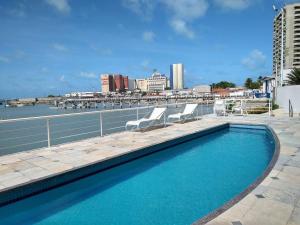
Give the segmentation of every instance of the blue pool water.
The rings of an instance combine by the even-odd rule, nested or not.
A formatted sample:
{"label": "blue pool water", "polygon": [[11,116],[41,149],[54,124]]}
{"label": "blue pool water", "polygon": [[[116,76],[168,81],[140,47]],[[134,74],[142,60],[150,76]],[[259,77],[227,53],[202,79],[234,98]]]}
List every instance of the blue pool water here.
{"label": "blue pool water", "polygon": [[131,225],[150,225],[184,225],[189,224],[206,215],[222,205],[243,191],[261,175],[269,163],[274,153],[274,142],[267,130],[235,128],[226,128],[211,134],[201,137],[113,168],[60,187],[0,208],[0,218],[1,224],[52,224],[66,225],[81,224],[118,225],[122,224]]}

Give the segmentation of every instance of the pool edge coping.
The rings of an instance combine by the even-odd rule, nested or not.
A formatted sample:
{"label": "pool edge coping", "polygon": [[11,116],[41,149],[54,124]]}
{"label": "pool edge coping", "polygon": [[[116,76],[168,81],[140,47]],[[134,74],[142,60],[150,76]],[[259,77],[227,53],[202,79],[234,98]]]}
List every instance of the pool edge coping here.
{"label": "pool edge coping", "polygon": [[268,125],[264,124],[248,123],[243,124],[241,123],[236,123],[228,122],[229,126],[231,125],[254,126],[261,126],[265,127],[268,131],[270,131],[272,135],[275,142],[275,147],[273,156],[267,167],[264,171],[262,175],[261,175],[251,184],[242,192],[221,206],[205,216],[199,219],[192,223],[192,225],[203,225],[211,221],[219,216],[228,210],[239,202],[243,199],[249,194],[257,187],[261,184],[270,173],[273,169],[277,162],[280,154],[280,142],[278,137],[276,133],[273,128]]}

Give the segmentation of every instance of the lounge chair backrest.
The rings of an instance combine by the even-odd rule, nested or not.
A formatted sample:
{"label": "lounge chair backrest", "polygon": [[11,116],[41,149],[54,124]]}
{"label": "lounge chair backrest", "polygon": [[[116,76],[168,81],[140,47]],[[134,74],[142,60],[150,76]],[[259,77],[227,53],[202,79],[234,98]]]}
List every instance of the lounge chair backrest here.
{"label": "lounge chair backrest", "polygon": [[151,114],[149,118],[151,120],[156,120],[160,119],[162,115],[163,115],[166,110],[166,108],[154,108],[154,109]]}
{"label": "lounge chair backrest", "polygon": [[222,100],[216,100],[214,104],[214,108],[217,109],[221,110],[224,109],[225,109],[225,102]]}
{"label": "lounge chair backrest", "polygon": [[193,114],[198,105],[199,104],[186,104],[185,108],[183,112],[183,114]]}

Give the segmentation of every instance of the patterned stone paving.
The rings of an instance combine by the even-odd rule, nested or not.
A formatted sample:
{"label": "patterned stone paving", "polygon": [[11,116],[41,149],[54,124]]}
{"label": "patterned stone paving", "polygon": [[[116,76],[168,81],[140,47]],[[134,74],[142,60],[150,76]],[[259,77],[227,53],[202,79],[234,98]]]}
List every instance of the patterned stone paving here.
{"label": "patterned stone paving", "polygon": [[[274,118],[271,121],[267,119],[249,119],[249,123],[257,122],[269,124],[273,128],[279,139],[281,145],[279,158],[270,174],[265,178],[263,182],[259,185],[249,194],[243,199],[232,207],[208,223],[210,225],[231,225],[237,221],[244,225],[300,225],[300,138],[300,120],[283,118],[279,119]],[[235,122],[247,122],[248,118],[239,118],[241,119],[234,118]],[[223,118],[223,121],[232,121],[233,118]]]}
{"label": "patterned stone paving", "polygon": [[83,141],[65,144],[49,148],[38,149],[30,151],[13,154],[0,157],[0,191],[12,188],[17,185],[29,182],[72,169],[94,162],[106,159],[147,146],[185,135],[228,122],[262,124],[267,124],[271,126],[279,137],[281,146],[279,158],[275,166],[271,172],[260,185],[239,202],[219,216],[209,222],[210,225],[232,224],[255,225],[293,225],[300,224],[300,119],[289,120],[288,118],[274,118],[270,119],[263,117],[248,117],[206,117],[200,120],[183,124],[175,124],[164,128],[143,132],[123,132],[103,137],[88,139]]}

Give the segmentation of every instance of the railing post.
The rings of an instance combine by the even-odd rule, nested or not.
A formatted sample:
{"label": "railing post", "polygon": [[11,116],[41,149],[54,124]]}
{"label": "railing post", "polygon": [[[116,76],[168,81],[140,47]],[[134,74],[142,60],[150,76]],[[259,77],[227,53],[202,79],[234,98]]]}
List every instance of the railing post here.
{"label": "railing post", "polygon": [[271,102],[269,98],[269,105],[268,103],[269,108],[268,106],[269,112],[269,118],[271,115]]}
{"label": "railing post", "polygon": [[49,119],[46,120],[47,129],[47,133],[48,147],[49,149],[51,147],[51,143],[50,130],[50,126]]}
{"label": "railing post", "polygon": [[224,102],[225,106],[224,109],[223,114],[224,118],[226,116],[227,104],[226,98],[225,100],[224,98]]}
{"label": "railing post", "polygon": [[205,109],[206,113],[205,112],[206,115],[209,114],[208,111],[208,98],[206,101],[206,111]]}
{"label": "railing post", "polygon": [[102,117],[102,113],[101,111],[99,117],[100,115],[100,135],[102,138],[103,134],[103,126]]}
{"label": "railing post", "polygon": [[136,120],[140,119],[139,118],[139,108],[137,106],[136,113]]}
{"label": "railing post", "polygon": [[241,98],[240,103],[241,111],[241,115],[244,115],[243,108],[243,100]]}

